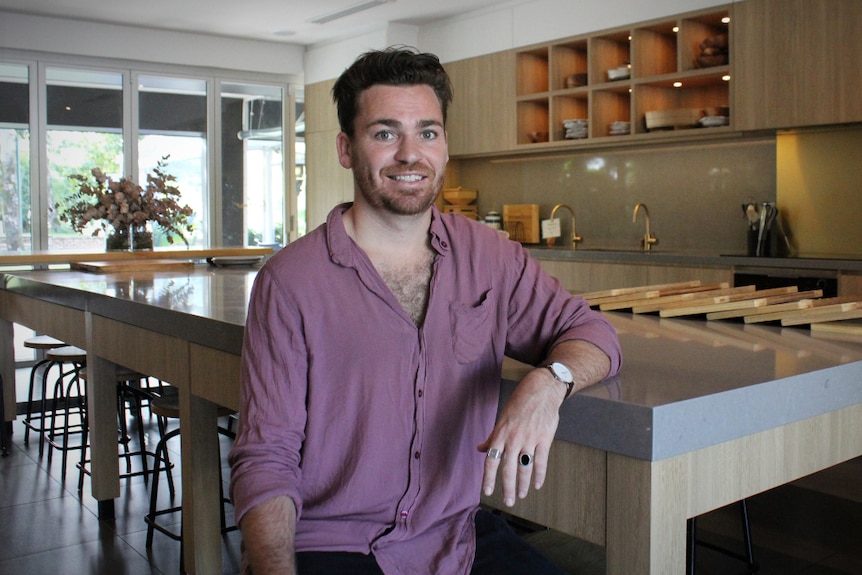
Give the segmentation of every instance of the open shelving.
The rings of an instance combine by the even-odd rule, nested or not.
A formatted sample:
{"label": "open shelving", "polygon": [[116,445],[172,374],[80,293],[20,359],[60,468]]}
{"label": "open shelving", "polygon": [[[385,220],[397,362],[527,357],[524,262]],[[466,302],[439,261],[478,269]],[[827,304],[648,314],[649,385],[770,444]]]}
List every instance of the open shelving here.
{"label": "open shelving", "polygon": [[[643,139],[656,132],[647,128],[645,117],[647,112],[683,109],[703,110],[704,115],[727,114],[727,125],[715,128],[698,128],[715,133],[732,130],[732,111],[726,112],[730,105],[731,64],[729,60],[730,5],[582,36],[573,37],[520,50],[516,54],[516,142],[518,146],[576,145],[600,139]],[[563,120],[585,120],[589,127],[583,139],[567,139]],[[631,126],[628,133],[612,135],[611,124],[626,121]],[[684,132],[683,128],[697,128],[697,124],[664,127],[663,131]],[[620,69],[623,77],[612,79],[607,72]],[[706,42],[711,53],[704,56],[702,49]],[[662,133],[663,138],[675,136]]]}

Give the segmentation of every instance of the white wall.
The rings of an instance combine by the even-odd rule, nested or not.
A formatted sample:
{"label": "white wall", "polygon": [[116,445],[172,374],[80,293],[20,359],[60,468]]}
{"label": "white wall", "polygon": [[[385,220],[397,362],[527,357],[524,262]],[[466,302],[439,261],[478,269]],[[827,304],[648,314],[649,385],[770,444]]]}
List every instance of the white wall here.
{"label": "white wall", "polygon": [[379,49],[392,45],[402,45],[417,46],[419,29],[414,26],[393,24],[360,36],[337,42],[321,44],[306,52],[304,65],[305,69],[305,84],[311,84],[332,79],[338,77],[355,59],[359,55],[369,50]]}
{"label": "white wall", "polygon": [[302,75],[304,47],[299,45],[230,38],[219,36],[147,29],[130,26],[98,24],[88,22],[19,14],[0,11],[0,48],[94,57],[110,57],[119,59],[238,70],[276,74]]}
{"label": "white wall", "polygon": [[[500,8],[486,9],[424,25],[419,28],[415,45],[422,50],[437,54],[444,63],[542,42],[720,5],[729,3],[721,0],[583,0],[526,0],[522,2],[508,2]],[[384,33],[346,41],[311,47],[306,51],[305,70],[307,84],[335,78],[362,52],[368,49],[379,49],[396,43]]]}

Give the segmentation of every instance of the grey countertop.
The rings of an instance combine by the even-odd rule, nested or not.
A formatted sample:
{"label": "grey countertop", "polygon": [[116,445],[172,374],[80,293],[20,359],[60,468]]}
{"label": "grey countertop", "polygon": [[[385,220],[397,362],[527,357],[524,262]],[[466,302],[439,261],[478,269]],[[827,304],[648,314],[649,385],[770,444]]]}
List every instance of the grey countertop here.
{"label": "grey countertop", "polygon": [[192,270],[148,272],[95,273],[65,270],[14,272],[3,273],[1,287],[14,292],[101,315],[158,332],[185,338],[189,341],[231,353],[240,354],[248,302],[257,268],[244,266],[220,268],[199,263]]}
{"label": "grey countertop", "polygon": [[[623,350],[623,367],[619,376],[578,393],[562,407],[558,438],[646,460],[658,460],[862,402],[862,337],[844,340],[826,339],[805,329],[688,319],[669,319],[615,312],[606,314],[618,332]],[[248,300],[256,272],[255,268],[217,268],[199,264],[189,271],[120,273],[104,274],[73,271],[43,271],[6,273],[0,286],[10,291],[77,308],[235,354],[240,354]],[[504,366],[504,399],[528,367],[508,360]]]}
{"label": "grey countertop", "polygon": [[551,247],[535,245],[526,246],[532,255],[538,259],[568,261],[601,262],[613,263],[700,266],[708,267],[745,268],[826,271],[862,272],[862,258],[821,255],[808,257],[751,257],[740,254],[720,254],[703,250],[681,251],[664,250],[659,247],[647,252],[636,249],[606,248],[587,249],[579,248],[575,250],[564,247]]}
{"label": "grey countertop", "polygon": [[[659,460],[782,425],[862,402],[862,337],[847,336],[839,340],[804,329],[696,319],[671,319],[617,312],[606,313],[619,334],[623,355],[623,368],[618,376],[574,395],[562,408],[558,438],[642,459]],[[529,367],[509,361],[504,370],[506,394]]]}

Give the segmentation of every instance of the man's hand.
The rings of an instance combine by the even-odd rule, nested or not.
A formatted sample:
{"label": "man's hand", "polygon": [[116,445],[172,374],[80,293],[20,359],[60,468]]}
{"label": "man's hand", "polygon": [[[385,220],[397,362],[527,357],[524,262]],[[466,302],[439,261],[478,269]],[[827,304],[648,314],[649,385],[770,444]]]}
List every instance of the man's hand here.
{"label": "man's hand", "polygon": [[[478,446],[479,451],[488,453],[485,462],[483,484],[483,492],[487,495],[494,493],[497,472],[499,468],[504,502],[508,507],[514,505],[515,497],[524,498],[528,494],[531,482],[536,489],[540,489],[546,479],[549,451],[559,423],[559,408],[566,396],[566,386],[554,378],[550,371],[544,367],[531,370],[518,385],[499,416],[496,425],[487,440]],[[545,364],[558,360],[570,369],[574,378],[574,392],[599,382],[607,376],[611,366],[610,359],[596,346],[585,341],[572,340],[559,343],[553,350]]]}
{"label": "man's hand", "polygon": [[[477,448],[481,451],[490,452],[485,461],[483,490],[486,495],[492,494],[495,488],[497,472],[500,468],[504,503],[508,506],[514,505],[515,497],[524,498],[529,491],[531,480],[536,489],[540,489],[545,480],[549,452],[559,421],[558,412],[566,391],[565,386],[554,379],[548,369],[540,368],[530,372],[517,387],[501,413],[493,431],[487,440]],[[502,454],[501,458],[494,458],[498,454]]]}

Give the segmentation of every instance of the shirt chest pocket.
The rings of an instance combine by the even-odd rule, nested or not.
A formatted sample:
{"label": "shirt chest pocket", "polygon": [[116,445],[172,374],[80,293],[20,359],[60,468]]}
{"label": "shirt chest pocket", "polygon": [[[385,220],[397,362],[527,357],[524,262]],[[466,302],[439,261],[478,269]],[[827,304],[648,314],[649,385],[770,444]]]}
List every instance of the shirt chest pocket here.
{"label": "shirt chest pocket", "polygon": [[488,349],[492,341],[494,333],[494,311],[492,290],[488,289],[484,292],[473,302],[458,301],[451,304],[449,308],[453,350],[456,359],[461,363],[470,363],[478,359],[484,350]]}

